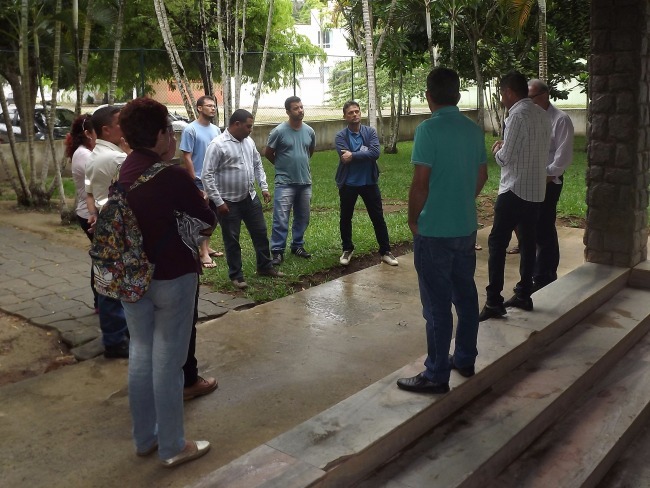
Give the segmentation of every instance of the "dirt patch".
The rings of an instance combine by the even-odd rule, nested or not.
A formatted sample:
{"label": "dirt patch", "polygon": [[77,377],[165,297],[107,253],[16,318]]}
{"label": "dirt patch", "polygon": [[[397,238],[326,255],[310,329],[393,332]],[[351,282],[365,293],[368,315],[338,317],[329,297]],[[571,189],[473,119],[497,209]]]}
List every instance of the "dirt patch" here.
{"label": "dirt patch", "polygon": [[67,347],[58,339],[58,334],[37,327],[22,319],[0,312],[0,386],[21,381],[75,362],[75,358],[68,354]]}

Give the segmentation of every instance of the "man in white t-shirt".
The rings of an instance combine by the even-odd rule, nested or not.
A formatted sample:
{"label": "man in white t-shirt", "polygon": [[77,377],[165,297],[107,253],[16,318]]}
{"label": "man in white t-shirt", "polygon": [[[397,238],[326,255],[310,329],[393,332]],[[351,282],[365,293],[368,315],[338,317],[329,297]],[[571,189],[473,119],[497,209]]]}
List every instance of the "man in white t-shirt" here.
{"label": "man in white t-shirt", "polygon": [[[182,153],[182,160],[187,170],[194,179],[198,188],[203,191],[201,177],[206,150],[211,141],[222,132],[213,122],[217,107],[214,98],[208,95],[200,97],[197,101],[198,118],[189,124],[183,131],[181,138],[180,149]],[[213,268],[217,265],[212,261],[212,256],[222,256],[222,253],[209,249],[209,240],[205,239],[201,245],[200,253],[201,263],[204,268]],[[215,205],[210,201],[211,209],[216,213]]]}
{"label": "man in white t-shirt", "polygon": [[[98,109],[92,116],[92,124],[97,136],[95,146],[87,162],[85,173],[85,188],[87,195],[87,205],[89,214],[88,223],[92,232],[99,212],[108,199],[109,188],[113,180],[117,180],[120,168],[127,155],[123,148],[127,146],[123,139],[119,121],[120,108],[112,105]],[[102,341],[105,348],[104,356],[108,358],[128,358],[129,346],[127,325],[121,301],[104,296],[99,294],[98,301],[100,327],[102,331]]]}

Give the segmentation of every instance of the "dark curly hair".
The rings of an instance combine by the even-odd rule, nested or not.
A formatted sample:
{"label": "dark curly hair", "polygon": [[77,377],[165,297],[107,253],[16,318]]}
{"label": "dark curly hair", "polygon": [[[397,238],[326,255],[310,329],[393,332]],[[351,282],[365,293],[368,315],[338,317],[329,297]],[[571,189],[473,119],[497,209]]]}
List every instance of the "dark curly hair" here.
{"label": "dark curly hair", "polygon": [[142,97],[134,99],[130,102],[121,110],[119,119],[121,128],[125,139],[129,144],[132,149],[152,148],[156,145],[158,134],[162,131],[166,130],[169,124],[168,114],[168,110],[166,106],[150,98]]}
{"label": "dark curly hair", "polygon": [[82,114],[73,121],[70,132],[66,135],[65,144],[65,155],[70,158],[71,158],[80,145],[87,146],[90,150],[89,140],[85,133],[86,130],[90,131],[94,130],[90,114]]}

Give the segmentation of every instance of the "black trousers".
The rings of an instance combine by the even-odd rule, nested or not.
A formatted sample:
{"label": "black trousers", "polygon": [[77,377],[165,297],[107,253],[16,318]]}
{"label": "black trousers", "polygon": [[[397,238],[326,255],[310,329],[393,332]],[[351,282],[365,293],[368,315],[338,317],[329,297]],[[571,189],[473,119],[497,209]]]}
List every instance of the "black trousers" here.
{"label": "black trousers", "polygon": [[344,185],[339,189],[340,203],[340,231],[343,251],[350,251],[354,250],[354,246],[352,238],[352,219],[356,202],[360,195],[373,225],[375,234],[379,247],[379,252],[382,256],[390,251],[389,236],[383,213],[381,194],[378,185],[350,186]]}
{"label": "black trousers", "polygon": [[198,311],[199,283],[197,282],[194,307],[194,311],[191,334],[188,349],[188,353],[186,361],[183,366],[184,380],[184,387],[189,387],[195,384],[198,379],[198,362],[195,355],[196,339],[197,332],[196,329],[196,325],[198,321]]}
{"label": "black trousers", "polygon": [[503,304],[504,300],[501,294],[504,284],[504,277],[506,253],[514,228],[518,228],[519,234],[520,260],[520,280],[515,287],[515,293],[522,298],[528,298],[532,294],[535,263],[536,255],[535,250],[536,246],[535,241],[536,226],[541,202],[528,202],[510,191],[498,195],[495,205],[493,226],[488,239],[489,256],[488,261],[488,271],[489,283],[486,288],[487,294],[487,305],[496,306]]}
{"label": "black trousers", "polygon": [[546,191],[545,198],[541,205],[536,228],[536,258],[534,274],[534,283],[535,289],[539,289],[556,280],[560,257],[559,245],[556,225],[557,205],[564,185],[551,182],[546,184]]}

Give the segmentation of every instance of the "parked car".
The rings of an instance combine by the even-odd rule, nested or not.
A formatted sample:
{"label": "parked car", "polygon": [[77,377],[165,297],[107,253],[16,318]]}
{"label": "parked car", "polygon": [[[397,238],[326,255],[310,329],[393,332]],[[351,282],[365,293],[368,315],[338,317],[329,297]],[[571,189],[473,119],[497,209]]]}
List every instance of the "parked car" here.
{"label": "parked car", "polygon": [[[71,110],[61,107],[57,107],[54,119],[53,135],[55,139],[63,139],[69,132],[72,124],[75,118],[75,113]],[[44,108],[42,106],[34,108],[34,140],[45,140],[47,137],[46,120],[46,113]],[[15,105],[8,106],[13,133],[17,141],[22,141],[26,140],[26,136],[22,134],[20,123],[20,116]],[[8,132],[3,113],[0,111],[0,140],[8,141]]]}
{"label": "parked car", "polygon": [[[175,112],[170,111],[169,114],[172,122],[172,126],[175,132],[182,132],[189,123],[188,118],[182,116]],[[127,104],[124,102],[113,103],[114,106],[121,108]],[[104,104],[97,107],[93,110],[93,113],[99,109],[108,106],[108,104]]]}

